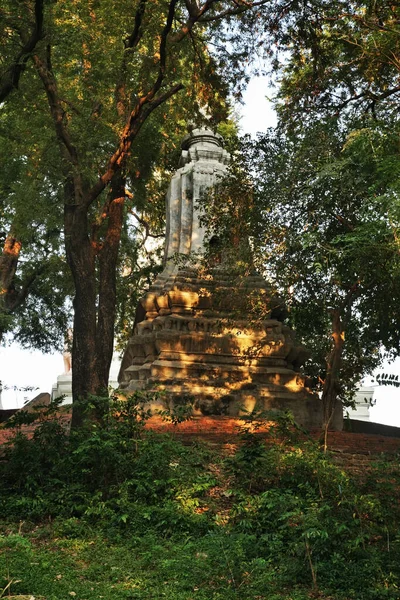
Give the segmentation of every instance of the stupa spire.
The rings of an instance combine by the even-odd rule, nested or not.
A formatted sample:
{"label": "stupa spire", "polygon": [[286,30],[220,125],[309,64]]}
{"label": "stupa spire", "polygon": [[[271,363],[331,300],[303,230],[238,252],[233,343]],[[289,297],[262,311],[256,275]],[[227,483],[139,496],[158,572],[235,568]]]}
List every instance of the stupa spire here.
{"label": "stupa spire", "polygon": [[205,232],[200,221],[201,203],[208,191],[226,174],[227,166],[230,160],[230,155],[223,147],[223,137],[209,129],[194,129],[184,139],[182,143],[182,152],[178,169],[171,180],[166,199],[166,240],[164,262],[178,254],[188,255],[192,252],[201,253],[204,248],[204,238]]}

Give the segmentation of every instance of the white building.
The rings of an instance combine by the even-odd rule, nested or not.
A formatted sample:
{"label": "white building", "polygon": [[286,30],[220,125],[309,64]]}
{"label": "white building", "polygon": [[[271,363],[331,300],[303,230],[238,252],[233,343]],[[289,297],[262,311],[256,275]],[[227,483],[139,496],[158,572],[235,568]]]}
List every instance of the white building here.
{"label": "white building", "polygon": [[374,405],[374,396],[375,386],[362,386],[356,391],[355,398],[355,408],[344,408],[344,416],[353,419],[364,421],[370,421],[370,413],[369,411],[370,407]]}

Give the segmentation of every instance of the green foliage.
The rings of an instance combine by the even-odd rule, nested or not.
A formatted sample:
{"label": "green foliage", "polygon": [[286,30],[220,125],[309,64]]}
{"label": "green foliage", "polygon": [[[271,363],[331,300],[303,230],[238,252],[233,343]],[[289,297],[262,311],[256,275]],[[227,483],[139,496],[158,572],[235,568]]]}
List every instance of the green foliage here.
{"label": "green foliage", "polygon": [[303,5],[294,5],[290,19],[282,19],[277,25],[274,37],[284,59],[275,63],[275,69],[281,70],[280,111],[283,119],[290,120],[293,128],[301,128],[305,122],[308,126],[316,119],[325,119],[330,116],[341,118],[369,113],[380,119],[396,118],[396,105],[399,97],[398,80],[399,67],[396,58],[399,48],[398,25],[399,7],[384,0],[357,2],[350,0],[337,0],[327,3],[316,2],[312,0]]}
{"label": "green foliage", "polygon": [[167,406],[167,409],[158,411],[158,413],[164,421],[170,422],[175,426],[181,423],[191,419],[193,415],[193,406],[195,401],[194,397],[185,395],[179,398],[172,401],[168,398],[165,399]]}
{"label": "green foliage", "polygon": [[394,374],[384,373],[378,373],[376,376],[376,381],[379,385],[388,386],[392,386],[397,388],[400,387],[399,376]]}
{"label": "green foliage", "polygon": [[[188,507],[198,506],[196,498],[202,496],[211,484],[202,471],[201,453],[196,459],[179,444],[166,437],[159,437],[156,443],[153,435],[144,429],[150,413],[145,407],[147,396],[136,394],[124,400],[93,398],[89,411],[101,405],[103,417],[100,423],[94,424],[90,422],[78,432],[67,434],[52,406],[37,414],[22,411],[14,416],[8,426],[17,430],[15,436],[5,449],[4,459],[0,466],[4,494],[1,501],[3,514],[38,520],[50,516],[62,515],[68,518],[77,516],[111,529],[146,530],[151,515],[153,525],[166,531],[175,529],[190,530],[193,522],[202,521],[201,515],[192,514]],[[39,414],[40,419],[30,439],[21,432],[21,424],[31,424]]]}
{"label": "green foliage", "polygon": [[[123,227],[117,277],[117,331],[124,342],[131,331],[138,298],[152,279],[160,264],[160,249],[150,252],[144,243],[163,234],[165,193],[172,166],[176,166],[180,143],[189,122],[216,124],[227,119],[227,88],[215,68],[215,62],[206,45],[211,35],[204,23],[190,36],[167,44],[167,62],[160,71],[160,39],[168,16],[168,5],[161,2],[144,3],[122,1],[116,6],[107,0],[94,3],[25,0],[20,3],[6,2],[2,12],[0,89],[14,60],[24,65],[19,85],[2,108],[0,118],[0,152],[4,158],[0,180],[0,248],[11,230],[21,245],[16,270],[6,287],[9,301],[19,294],[20,303],[8,302],[8,307],[0,306],[0,334],[11,333],[20,343],[48,350],[61,347],[67,327],[71,326],[71,299],[73,288],[63,252],[63,215],[65,196],[65,174],[68,169],[68,149],[74,148],[75,168],[83,183],[81,191],[86,192],[98,179],[118,145],[128,116],[139,98],[144,98],[163,71],[162,93],[179,82],[186,89],[177,102],[168,100],[135,133],[135,143],[124,160],[123,176],[126,192]],[[46,60],[55,79],[62,117],[62,127],[70,142],[60,150],[59,130],[54,129],[45,92],[35,64],[36,60]],[[93,243],[100,248],[106,237],[105,194],[100,194],[88,210],[89,234],[93,234]],[[34,9],[40,7],[44,22],[35,44],[19,56],[20,46],[35,28]],[[171,35],[179,36],[181,25],[188,19],[185,3],[174,3],[175,13]],[[144,8],[136,41],[130,48],[127,39],[136,28],[139,5]]]}
{"label": "green foliage", "polygon": [[[257,537],[261,546],[263,559],[269,564],[273,563],[283,586],[294,580],[300,583],[310,582],[332,593],[337,587],[336,581],[340,580],[342,593],[347,597],[384,598],[386,593],[383,588],[376,587],[376,569],[380,570],[387,560],[393,565],[386,542],[392,535],[397,539],[391,520],[393,516],[382,487],[379,494],[374,494],[368,484],[359,487],[344,473],[332,464],[332,460],[321,453],[315,444],[305,443],[287,446],[286,450],[278,446],[267,447],[260,438],[249,435],[244,444],[230,460],[229,465],[237,486],[242,491],[237,491],[232,516],[235,529]],[[393,492],[396,487],[397,477],[390,485]],[[388,597],[396,597],[396,585]],[[362,578],[364,583],[361,592],[360,583]]]}
{"label": "green foliage", "polygon": [[[339,469],[330,455],[323,455],[316,444],[290,438],[266,442],[259,433],[247,434],[235,451],[225,456],[220,450],[199,445],[185,446],[173,439],[146,430],[147,414],[143,409],[143,398],[138,394],[126,401],[113,400],[104,413],[103,422],[68,436],[57,419],[44,412],[31,439],[18,431],[12,444],[5,447],[0,466],[3,485],[1,503],[4,526],[0,524],[0,566],[0,589],[11,583],[11,593],[40,595],[50,599],[68,596],[72,591],[80,598],[139,598],[162,597],[188,600],[193,597],[235,600],[262,598],[306,600],[313,593],[325,600],[394,600],[398,598],[400,546],[396,525],[398,518],[399,477],[397,463],[380,461],[360,482]],[[283,414],[279,428],[292,433],[293,423]]]}
{"label": "green foliage", "polygon": [[[270,130],[255,142],[244,139],[242,149],[242,171],[229,181],[225,193],[245,197],[244,184],[252,174],[253,184],[247,192],[246,211],[243,215],[252,244],[255,266],[271,281],[288,308],[287,316],[298,337],[311,352],[306,371],[314,388],[320,391],[329,369],[328,361],[332,347],[333,315],[340,314],[340,332],[344,340],[337,386],[338,397],[345,403],[351,401],[353,391],[363,376],[371,372],[380,364],[384,351],[394,358],[400,346],[397,326],[400,291],[400,278],[398,246],[398,127],[380,121],[352,122],[346,130],[332,119],[326,122],[318,122],[294,134],[283,122],[277,131]],[[224,228],[226,218],[216,212],[214,229],[220,222]],[[382,304],[382,295],[388,300]]]}

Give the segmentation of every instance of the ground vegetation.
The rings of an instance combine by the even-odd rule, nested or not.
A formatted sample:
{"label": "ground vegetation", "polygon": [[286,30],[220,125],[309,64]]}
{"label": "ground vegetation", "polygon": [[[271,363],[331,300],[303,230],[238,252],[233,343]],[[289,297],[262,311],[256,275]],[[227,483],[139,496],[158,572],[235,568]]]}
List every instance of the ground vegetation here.
{"label": "ground vegetation", "polygon": [[322,454],[319,445],[303,436],[288,415],[280,415],[268,439],[244,429],[228,450],[202,443],[184,444],[175,438],[145,430],[147,414],[142,405],[144,398],[134,397],[122,404],[114,400],[101,427],[97,424],[83,436],[81,431],[66,435],[53,407],[39,413],[41,422],[30,438],[24,432],[21,413],[12,426],[16,432],[11,444],[2,447],[0,466],[2,484],[0,539],[1,584],[4,594],[25,594],[49,600],[62,597],[93,598],[195,598],[301,600],[320,598],[324,600],[396,600],[399,592],[399,541],[397,532],[399,483],[396,461],[383,457],[360,471],[347,471],[335,464],[335,454]]}

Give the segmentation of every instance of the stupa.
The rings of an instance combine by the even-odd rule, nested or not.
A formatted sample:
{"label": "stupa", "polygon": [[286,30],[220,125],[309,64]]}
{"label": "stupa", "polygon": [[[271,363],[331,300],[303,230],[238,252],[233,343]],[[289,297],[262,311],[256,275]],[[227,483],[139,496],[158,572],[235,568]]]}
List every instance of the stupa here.
{"label": "stupa", "polygon": [[[183,140],[180,164],[170,183],[166,201],[167,221],[164,270],[139,302],[133,333],[123,357],[119,378],[120,388],[126,392],[140,390],[163,392],[170,402],[180,402],[193,398],[195,414],[237,416],[258,409],[291,410],[298,423],[310,427],[319,427],[322,422],[322,405],[320,399],[305,387],[305,377],[299,370],[307,355],[305,348],[296,343],[294,333],[284,322],[282,310],[274,304],[272,291],[263,277],[250,270],[246,276],[237,276],[222,261],[210,269],[204,269],[197,258],[182,264],[182,257],[198,257],[205,252],[207,243],[201,221],[201,207],[207,191],[221,181],[231,158],[223,147],[223,138],[208,129],[195,129]],[[262,320],[255,323],[248,311],[249,300],[255,299],[268,307]],[[153,406],[162,401],[163,393]]]}

